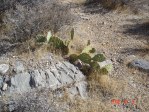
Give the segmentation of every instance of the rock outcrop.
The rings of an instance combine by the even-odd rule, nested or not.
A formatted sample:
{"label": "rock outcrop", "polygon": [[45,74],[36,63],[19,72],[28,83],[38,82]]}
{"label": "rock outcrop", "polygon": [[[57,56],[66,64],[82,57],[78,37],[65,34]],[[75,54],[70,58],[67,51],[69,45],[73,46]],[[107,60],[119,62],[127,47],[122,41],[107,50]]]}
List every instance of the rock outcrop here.
{"label": "rock outcrop", "polygon": [[[43,91],[47,89],[50,91],[54,91],[58,89],[65,88],[65,92],[72,98],[72,97],[77,95],[84,99],[85,98],[87,98],[87,85],[86,78],[83,74],[78,68],[66,61],[58,61],[51,58],[47,56],[38,63],[38,67],[26,67],[29,66],[22,61],[18,60],[16,60],[12,66],[9,66],[9,64],[7,64],[1,63],[0,66],[2,66],[1,72],[4,74],[0,76],[0,91],[2,98],[5,96],[13,97],[17,95],[23,95],[29,93],[33,93],[33,91],[38,90],[43,90]],[[13,111],[15,109],[8,109],[9,111]],[[4,67],[5,64],[6,68],[2,68]],[[15,105],[13,105],[14,107],[12,108],[15,108]]]}

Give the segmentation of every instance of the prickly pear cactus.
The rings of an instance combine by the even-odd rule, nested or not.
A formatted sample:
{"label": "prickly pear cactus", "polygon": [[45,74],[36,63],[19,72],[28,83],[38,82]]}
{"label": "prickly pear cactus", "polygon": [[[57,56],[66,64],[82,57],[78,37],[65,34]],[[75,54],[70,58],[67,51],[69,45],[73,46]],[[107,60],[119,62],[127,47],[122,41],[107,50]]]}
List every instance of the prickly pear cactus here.
{"label": "prickly pear cactus", "polygon": [[65,46],[62,40],[61,41],[58,37],[54,37],[54,36],[50,38],[49,43],[50,44],[54,46],[55,48],[59,49],[64,47]]}
{"label": "prickly pear cactus", "polygon": [[95,53],[96,50],[94,50],[96,49],[91,47],[91,46],[87,46],[83,49],[82,53],[89,53],[87,54]]}
{"label": "prickly pear cactus", "polygon": [[46,42],[47,44],[48,45],[56,50],[57,49],[61,50],[63,55],[69,55],[69,58],[68,58],[71,63],[75,64],[76,61],[79,60],[83,62],[83,67],[82,65],[81,69],[84,73],[88,73],[90,70],[91,68],[94,71],[104,74],[106,74],[113,68],[112,65],[106,65],[105,67],[101,68],[99,64],[99,62],[102,62],[106,60],[106,59],[103,54],[96,54],[96,49],[91,46],[90,40],[88,40],[87,45],[82,51],[82,52],[80,51],[79,53],[71,54],[71,50],[72,50],[71,48],[72,44],[74,41],[73,42],[74,36],[74,28],[72,28],[70,34],[71,34],[71,38],[67,40],[64,41],[57,37],[53,36],[52,35],[50,31],[48,32],[47,37],[43,36],[44,35],[39,35],[36,37],[36,41],[42,44],[42,43]]}
{"label": "prickly pear cactus", "polygon": [[90,55],[86,53],[83,53],[79,55],[78,58],[79,59],[83,62],[89,64],[90,64],[91,60],[91,59]]}
{"label": "prickly pear cactus", "polygon": [[36,42],[41,43],[42,43],[46,42],[46,37],[42,35],[37,35],[36,38]]}
{"label": "prickly pear cactus", "polygon": [[106,60],[106,59],[103,54],[97,54],[91,59],[94,61],[101,62]]}
{"label": "prickly pear cactus", "polygon": [[99,64],[95,61],[94,61],[90,63],[91,68],[94,70],[100,69],[100,68]]}
{"label": "prickly pear cactus", "polygon": [[74,28],[72,28],[71,31],[71,40],[73,40],[74,36]]}
{"label": "prickly pear cactus", "polygon": [[63,54],[68,54],[69,49],[68,48],[61,39],[57,38],[59,37],[52,36],[49,41],[49,44],[55,48],[56,49],[57,49],[61,50]]}
{"label": "prickly pear cactus", "polygon": [[73,63],[78,59],[78,55],[74,54],[72,54],[69,56],[69,60],[72,64]]}

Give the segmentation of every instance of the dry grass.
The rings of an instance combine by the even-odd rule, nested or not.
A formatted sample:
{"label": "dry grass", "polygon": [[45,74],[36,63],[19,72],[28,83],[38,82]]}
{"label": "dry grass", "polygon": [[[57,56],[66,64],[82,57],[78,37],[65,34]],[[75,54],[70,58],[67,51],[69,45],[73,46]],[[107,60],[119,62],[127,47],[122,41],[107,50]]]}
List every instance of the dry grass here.
{"label": "dry grass", "polygon": [[[4,40],[8,41],[11,47],[12,44],[19,44],[24,45],[21,43],[23,43],[32,38],[35,38],[37,34],[42,34],[46,33],[50,30],[54,33],[55,33],[64,25],[68,24],[70,25],[73,21],[74,17],[70,12],[69,7],[71,6],[67,5],[67,6],[62,4],[59,0],[51,0],[49,1],[45,0],[41,1],[39,0],[30,2],[26,0],[27,1],[20,1],[14,0],[15,2],[16,3],[12,3],[8,1],[4,2],[5,5],[3,5],[4,8],[0,10],[3,10],[3,15],[0,15],[0,22],[2,22],[4,23],[0,25],[0,36],[1,34],[0,40],[5,44],[7,44]],[[2,52],[3,51],[2,47],[1,54],[0,55],[5,53],[9,51]],[[8,4],[12,4],[9,6],[11,7],[4,7],[8,5]],[[10,51],[12,50],[10,47]],[[1,46],[1,42],[0,44]]]}
{"label": "dry grass", "polygon": [[122,82],[120,83],[111,78],[107,75],[101,75],[98,79],[94,77],[94,81],[93,78],[87,83],[89,83],[88,88],[88,98],[86,99],[82,99],[78,97],[71,98],[67,95],[64,95],[62,98],[60,106],[63,102],[67,102],[68,103],[70,108],[69,108],[68,112],[114,112],[112,111],[120,112],[121,110],[122,109],[117,109],[117,111],[113,108],[113,104],[112,104],[111,100],[117,98],[121,99],[122,98],[121,95],[122,93],[120,92],[124,92],[123,87],[124,87],[124,83]]}

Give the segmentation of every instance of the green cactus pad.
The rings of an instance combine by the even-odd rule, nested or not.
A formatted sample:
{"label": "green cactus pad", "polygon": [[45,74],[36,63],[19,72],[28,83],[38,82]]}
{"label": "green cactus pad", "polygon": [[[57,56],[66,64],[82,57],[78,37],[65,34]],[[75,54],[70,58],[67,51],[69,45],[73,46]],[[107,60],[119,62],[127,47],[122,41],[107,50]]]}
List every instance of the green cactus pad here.
{"label": "green cactus pad", "polygon": [[72,28],[71,31],[71,40],[73,40],[74,36],[74,28]]}
{"label": "green cactus pad", "polygon": [[63,52],[62,53],[66,55],[66,53],[67,55],[69,51],[68,46],[66,46],[62,40],[57,37],[52,36],[49,41],[50,46],[51,44],[55,49],[59,49]]}
{"label": "green cactus pad", "polygon": [[89,64],[90,64],[91,60],[91,59],[90,55],[86,53],[83,53],[79,55],[78,58],[79,59],[83,62]]}
{"label": "green cactus pad", "polygon": [[108,72],[109,74],[113,69],[113,65],[111,64],[109,64],[104,67]]}
{"label": "green cactus pad", "polygon": [[83,49],[82,53],[86,53],[90,54],[91,53],[95,53],[96,49],[95,51],[95,48],[90,47],[92,46],[87,46]]}
{"label": "green cactus pad", "polygon": [[36,42],[41,43],[46,42],[46,37],[42,35],[37,35],[36,38]]}
{"label": "green cactus pad", "polygon": [[79,57],[75,54],[71,54],[69,57],[69,61],[72,63],[74,63],[78,58]]}
{"label": "green cactus pad", "polygon": [[91,69],[97,70],[95,69],[100,69],[100,67],[98,63],[94,61],[90,63],[90,66],[93,68]]}
{"label": "green cactus pad", "polygon": [[91,59],[94,61],[100,62],[105,61],[106,58],[105,58],[103,54],[97,54]]}

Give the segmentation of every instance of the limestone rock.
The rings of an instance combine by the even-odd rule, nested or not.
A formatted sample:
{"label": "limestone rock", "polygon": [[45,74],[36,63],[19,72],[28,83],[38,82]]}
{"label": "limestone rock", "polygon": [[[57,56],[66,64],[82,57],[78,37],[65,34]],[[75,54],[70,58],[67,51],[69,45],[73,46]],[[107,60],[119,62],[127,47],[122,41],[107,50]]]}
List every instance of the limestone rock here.
{"label": "limestone rock", "polygon": [[79,94],[78,89],[77,91],[77,87],[71,87],[67,89],[68,94],[71,98],[74,97],[74,96]]}
{"label": "limestone rock", "polygon": [[78,88],[80,96],[84,99],[86,99],[88,95],[87,94],[87,82],[85,81],[81,81],[83,82],[76,83],[76,87]]}
{"label": "limestone rock", "polygon": [[16,61],[15,63],[14,70],[16,73],[20,73],[24,72],[25,68],[24,67],[23,62],[20,61]]}
{"label": "limestone rock", "polygon": [[[85,80],[87,78],[83,75],[83,73],[76,67],[74,65],[70,64],[70,63],[65,61],[65,62],[62,63],[66,66],[63,66],[63,68],[66,69],[69,76],[72,77],[75,81],[81,81],[81,80]],[[67,70],[67,69],[69,69]],[[69,70],[69,71],[68,71]]]}
{"label": "limestone rock", "polygon": [[3,83],[2,90],[5,91],[6,91],[8,87],[7,83]]}
{"label": "limestone rock", "polygon": [[9,69],[9,65],[5,64],[1,64],[0,67],[0,74],[5,74]]}
{"label": "limestone rock", "polygon": [[3,84],[3,79],[0,75],[0,90],[2,88]]}
{"label": "limestone rock", "polygon": [[60,71],[60,79],[59,77],[60,82],[64,85],[73,83],[74,81],[70,76],[63,71]]}
{"label": "limestone rock", "polygon": [[18,74],[11,78],[11,83],[10,92],[13,93],[20,93],[27,92],[31,89],[30,74],[27,72],[19,74]]}
{"label": "limestone rock", "polygon": [[45,72],[41,70],[32,70],[34,71],[30,72],[32,85],[30,86],[35,87],[45,87],[46,85],[46,79]]}
{"label": "limestone rock", "polygon": [[55,89],[61,85],[61,84],[58,80],[50,70],[46,70],[47,76],[47,81],[48,87],[52,88],[50,89]]}

